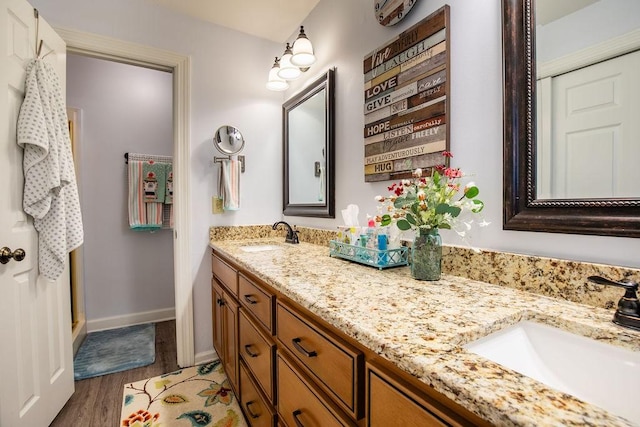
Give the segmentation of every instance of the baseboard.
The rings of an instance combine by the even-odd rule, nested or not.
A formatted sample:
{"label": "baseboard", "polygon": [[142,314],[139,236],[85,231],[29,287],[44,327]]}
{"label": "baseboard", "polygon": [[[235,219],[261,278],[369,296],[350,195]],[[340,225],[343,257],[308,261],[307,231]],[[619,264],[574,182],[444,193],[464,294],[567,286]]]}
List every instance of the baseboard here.
{"label": "baseboard", "polygon": [[207,363],[219,358],[216,352],[212,348],[212,350],[201,352],[195,354],[195,364],[198,365]]}
{"label": "baseboard", "polygon": [[136,313],[90,320],[87,321],[87,332],[93,332],[129,326],[146,323],[166,321],[175,319],[175,307],[169,308]]}

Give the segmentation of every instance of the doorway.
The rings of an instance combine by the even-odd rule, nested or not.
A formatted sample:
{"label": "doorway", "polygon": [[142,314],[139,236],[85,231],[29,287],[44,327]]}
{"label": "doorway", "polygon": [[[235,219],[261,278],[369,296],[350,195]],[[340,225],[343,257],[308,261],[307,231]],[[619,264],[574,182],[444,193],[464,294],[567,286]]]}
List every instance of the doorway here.
{"label": "doorway", "polygon": [[174,142],[173,155],[174,189],[175,193],[174,204],[174,230],[173,234],[175,303],[177,358],[178,365],[182,367],[191,366],[195,363],[193,322],[192,275],[189,259],[191,251],[189,230],[191,229],[189,208],[190,204],[190,124],[190,61],[188,57],[152,47],[139,45],[105,37],[66,29],[57,29],[58,34],[66,41],[68,52],[86,54],[92,56],[112,59],[145,66],[158,66],[171,68],[173,73],[173,91],[174,95],[173,116],[173,138]]}
{"label": "doorway", "polygon": [[[74,140],[81,203],[85,229],[82,272],[84,290],[78,289],[72,295],[72,307],[80,302],[73,297],[79,292],[84,295],[86,322],[88,332],[167,320],[175,318],[173,271],[173,242],[171,230],[167,228],[153,232],[134,232],[129,227],[127,219],[128,186],[125,153],[145,153],[153,158],[157,156],[170,157],[173,151],[173,85],[171,68],[154,69],[112,60],[67,53],[67,105],[78,111],[77,118],[81,118],[81,132],[76,133]],[[79,282],[72,276],[72,288]],[[71,270],[77,270],[75,261]]]}

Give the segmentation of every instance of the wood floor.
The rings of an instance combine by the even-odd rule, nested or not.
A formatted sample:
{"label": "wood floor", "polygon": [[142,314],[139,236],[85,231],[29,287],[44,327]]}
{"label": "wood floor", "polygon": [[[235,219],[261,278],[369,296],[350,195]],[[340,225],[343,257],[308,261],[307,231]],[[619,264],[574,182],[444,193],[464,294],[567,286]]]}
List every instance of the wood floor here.
{"label": "wood floor", "polygon": [[156,323],[156,356],[154,364],[118,373],[82,380],[75,382],[75,392],[50,426],[59,427],[79,426],[88,427],[116,427],[120,425],[120,419],[123,390],[125,384],[156,376],[177,370],[177,360],[175,332],[175,321],[169,321]]}

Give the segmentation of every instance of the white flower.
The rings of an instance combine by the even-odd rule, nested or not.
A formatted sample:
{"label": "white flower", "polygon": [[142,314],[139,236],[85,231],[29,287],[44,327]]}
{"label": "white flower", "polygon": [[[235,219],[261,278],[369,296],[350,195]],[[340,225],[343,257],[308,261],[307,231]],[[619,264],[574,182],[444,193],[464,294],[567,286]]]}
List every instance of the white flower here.
{"label": "white flower", "polygon": [[376,197],[375,195],[375,200],[379,202],[383,201],[384,199],[381,195],[377,195]]}
{"label": "white flower", "polygon": [[466,184],[463,191],[465,193],[467,192],[469,188],[476,187],[476,186],[475,182],[470,182]]}

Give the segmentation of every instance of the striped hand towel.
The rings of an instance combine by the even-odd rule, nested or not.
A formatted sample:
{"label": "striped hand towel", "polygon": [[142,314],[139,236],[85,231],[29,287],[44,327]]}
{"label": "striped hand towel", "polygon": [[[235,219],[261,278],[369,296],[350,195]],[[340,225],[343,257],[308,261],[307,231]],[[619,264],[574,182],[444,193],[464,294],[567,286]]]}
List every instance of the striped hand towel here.
{"label": "striped hand towel", "polygon": [[232,210],[239,210],[240,206],[240,177],[241,165],[239,160],[235,159],[224,159],[221,163],[221,178],[220,183],[221,189],[221,193],[223,197],[223,207],[225,211]]}
{"label": "striped hand towel", "polygon": [[128,215],[130,228],[137,231],[151,231],[161,229],[162,225],[162,203],[145,203],[144,191],[143,168],[144,162],[140,161],[129,160],[128,165]]}

